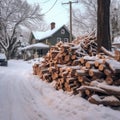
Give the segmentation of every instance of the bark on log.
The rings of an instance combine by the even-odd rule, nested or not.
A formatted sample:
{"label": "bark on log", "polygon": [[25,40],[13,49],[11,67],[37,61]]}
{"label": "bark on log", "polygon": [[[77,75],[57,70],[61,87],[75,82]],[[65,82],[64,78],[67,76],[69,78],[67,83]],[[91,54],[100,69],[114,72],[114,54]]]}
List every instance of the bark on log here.
{"label": "bark on log", "polygon": [[109,60],[111,59],[107,60],[106,59],[106,64],[107,64],[114,74],[120,73],[120,62],[117,61],[113,59]]}
{"label": "bark on log", "polygon": [[92,78],[92,76],[96,76],[98,78],[102,78],[104,76],[103,72],[102,72],[97,69],[91,69],[89,70],[89,74]]}
{"label": "bark on log", "polygon": [[120,102],[119,99],[114,96],[103,96],[101,97],[97,95],[92,95],[94,96],[89,97],[89,99],[88,99],[90,103],[97,104],[97,105],[102,104],[106,106],[118,106],[116,107],[120,106]]}
{"label": "bark on log", "polygon": [[120,96],[120,87],[116,86],[112,86],[103,84],[96,81],[94,81],[90,83],[92,84],[90,85],[98,87],[104,90],[110,95]]}

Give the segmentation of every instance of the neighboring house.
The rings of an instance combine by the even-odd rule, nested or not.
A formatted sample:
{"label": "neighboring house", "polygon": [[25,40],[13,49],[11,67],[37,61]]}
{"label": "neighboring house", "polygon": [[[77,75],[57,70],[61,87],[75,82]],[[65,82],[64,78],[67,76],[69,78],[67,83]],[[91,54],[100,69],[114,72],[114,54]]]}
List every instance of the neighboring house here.
{"label": "neighboring house", "polygon": [[[51,46],[52,45],[54,45],[60,41],[67,42],[69,42],[70,38],[69,40],[70,36],[70,32],[66,26],[64,25],[58,28],[55,27],[55,23],[53,21],[51,24],[51,29],[47,31],[43,32],[36,31],[32,31],[31,33],[29,42],[30,44],[39,43],[41,42],[47,44]],[[73,39],[76,37],[72,36],[72,40]]]}
{"label": "neighboring house", "polygon": [[[51,24],[51,29],[47,31],[43,32],[37,31],[32,31],[30,35],[29,43],[30,45],[25,47],[21,49],[23,56],[24,54],[24,59],[29,59],[37,57],[40,57],[46,54],[52,45],[54,45],[60,41],[67,42],[69,42],[70,32],[66,26],[64,25],[58,28],[55,28],[55,24],[53,21]],[[73,39],[76,37],[72,36],[72,40]]]}
{"label": "neighboring house", "polygon": [[116,36],[118,37],[115,37],[113,43],[112,42],[112,47],[116,49],[120,49],[120,36]]}
{"label": "neighboring house", "polygon": [[49,48],[49,45],[42,43],[38,43],[34,44],[28,45],[25,47],[20,47],[19,50],[21,55],[19,55],[23,58],[21,59],[27,60],[40,57],[44,55],[48,52]]}

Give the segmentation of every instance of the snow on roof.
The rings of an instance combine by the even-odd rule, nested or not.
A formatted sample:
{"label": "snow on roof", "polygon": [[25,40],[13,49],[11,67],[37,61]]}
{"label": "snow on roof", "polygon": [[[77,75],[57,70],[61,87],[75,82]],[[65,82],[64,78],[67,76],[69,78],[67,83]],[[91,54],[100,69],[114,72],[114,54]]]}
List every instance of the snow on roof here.
{"label": "snow on roof", "polygon": [[115,37],[113,43],[112,42],[113,46],[115,44],[120,44],[120,36],[116,36],[118,37]]}
{"label": "snow on roof", "polygon": [[36,40],[41,40],[47,38],[51,36],[56,32],[62,27],[65,25],[62,26],[57,28],[57,27],[51,30],[49,30],[45,32],[34,31],[32,32]]}
{"label": "snow on roof", "polygon": [[44,49],[45,48],[49,48],[49,45],[42,43],[37,43],[35,44],[29,45],[25,47],[21,48],[21,50],[25,50],[33,48],[40,48]]}

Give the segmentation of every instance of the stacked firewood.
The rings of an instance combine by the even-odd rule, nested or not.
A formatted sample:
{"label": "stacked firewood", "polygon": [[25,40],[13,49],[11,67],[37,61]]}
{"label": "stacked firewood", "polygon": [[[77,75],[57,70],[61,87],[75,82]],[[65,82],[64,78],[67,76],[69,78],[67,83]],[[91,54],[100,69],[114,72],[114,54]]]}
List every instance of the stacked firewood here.
{"label": "stacked firewood", "polygon": [[[91,103],[100,104],[112,106],[119,106],[120,104],[120,63],[114,59],[114,55],[110,53],[106,50],[103,48],[101,49],[105,52],[104,53],[96,54],[95,48],[97,47],[95,41],[93,41],[93,37],[90,37],[90,39],[87,38],[87,42],[86,43],[83,39],[81,42],[85,44],[78,43],[74,43],[74,42],[66,44],[60,42],[51,48],[50,50],[44,58],[42,62],[38,64],[34,64],[33,69],[34,74],[39,76],[42,80],[49,82],[55,81],[55,86],[56,90],[62,89],[62,90],[70,92],[74,94],[79,94],[83,97],[91,102]],[[94,54],[90,54],[92,53],[88,51],[90,50],[95,53]],[[74,44],[79,44],[77,45]],[[86,47],[89,46],[88,48]]]}
{"label": "stacked firewood", "polygon": [[78,37],[73,41],[71,42],[77,46],[75,47],[79,47],[78,48],[76,52],[81,55],[83,56],[84,55],[88,55],[92,56],[96,55],[97,45],[96,41],[96,37],[93,35],[91,34],[87,36]]}

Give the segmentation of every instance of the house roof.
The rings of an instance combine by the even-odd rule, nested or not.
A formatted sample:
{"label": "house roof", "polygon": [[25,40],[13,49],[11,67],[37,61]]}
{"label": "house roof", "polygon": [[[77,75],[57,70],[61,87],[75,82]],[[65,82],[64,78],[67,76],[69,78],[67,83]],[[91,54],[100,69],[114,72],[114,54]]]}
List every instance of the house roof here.
{"label": "house roof", "polygon": [[114,38],[114,42],[111,44],[114,45],[120,44],[120,36],[118,36]]}
{"label": "house roof", "polygon": [[37,43],[35,44],[29,45],[25,47],[22,47],[21,50],[33,49],[31,48],[35,49],[34,48],[38,49],[42,48],[40,49],[49,48],[49,45],[42,43]]}
{"label": "house roof", "polygon": [[69,31],[65,25],[62,26],[57,28],[57,27],[51,30],[50,30],[43,32],[36,31],[32,31],[33,35],[34,36],[36,40],[42,40],[47,38],[50,37],[59,30],[63,27],[69,32]]}

